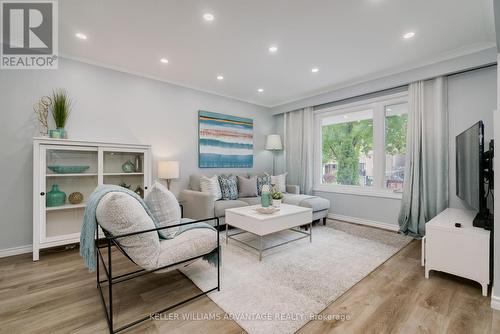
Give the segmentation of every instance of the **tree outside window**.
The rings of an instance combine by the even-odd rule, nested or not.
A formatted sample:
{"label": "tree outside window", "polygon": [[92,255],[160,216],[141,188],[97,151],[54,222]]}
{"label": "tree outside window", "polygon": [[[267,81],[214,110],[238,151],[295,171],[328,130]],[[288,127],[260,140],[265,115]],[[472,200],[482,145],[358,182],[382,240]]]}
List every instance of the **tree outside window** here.
{"label": "tree outside window", "polygon": [[323,175],[323,183],[347,185],[354,185],[371,186],[373,182],[373,122],[371,110],[366,110],[332,117],[325,120],[322,127]]}
{"label": "tree outside window", "polygon": [[[398,191],[402,190],[403,185],[406,148],[406,131],[408,118],[406,102],[397,104],[385,105],[376,104],[373,108],[342,114],[327,115],[321,118],[322,159],[322,184],[331,184],[359,186],[369,187],[374,185],[374,162],[381,166],[379,170],[384,172],[383,181],[379,179],[377,183],[379,187],[383,183],[384,188]],[[384,124],[384,129],[379,131],[379,135],[384,135],[385,161],[374,161],[374,117],[379,117],[378,124]]]}

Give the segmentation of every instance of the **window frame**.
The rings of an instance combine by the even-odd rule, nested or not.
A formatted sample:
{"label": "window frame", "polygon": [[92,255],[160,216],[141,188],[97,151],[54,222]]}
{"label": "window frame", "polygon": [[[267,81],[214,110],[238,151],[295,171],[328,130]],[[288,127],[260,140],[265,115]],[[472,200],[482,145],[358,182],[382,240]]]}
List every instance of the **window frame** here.
{"label": "window frame", "polygon": [[[401,92],[363,100],[319,110],[314,112],[314,160],[313,164],[314,176],[314,191],[357,195],[401,199],[403,193],[384,188],[385,162],[385,108],[390,105],[408,103],[408,91]],[[340,185],[332,184],[322,184],[322,120],[328,116],[346,114],[371,108],[373,117],[373,163],[374,179],[373,186]]]}

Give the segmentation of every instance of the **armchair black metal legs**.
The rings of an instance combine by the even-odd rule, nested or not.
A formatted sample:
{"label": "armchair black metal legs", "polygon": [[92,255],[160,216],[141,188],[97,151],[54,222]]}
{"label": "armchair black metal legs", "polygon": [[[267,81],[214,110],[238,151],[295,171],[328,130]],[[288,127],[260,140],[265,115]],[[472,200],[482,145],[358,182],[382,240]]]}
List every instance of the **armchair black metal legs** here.
{"label": "armchair black metal legs", "polygon": [[[110,333],[117,333],[136,325],[151,318],[150,314],[141,317],[117,328],[116,329],[113,319],[113,288],[115,285],[138,277],[147,274],[172,267],[198,259],[210,254],[217,253],[217,286],[213,288],[195,295],[176,304],[155,312],[151,312],[151,314],[157,314],[165,312],[216,290],[220,292],[220,260],[219,221],[218,217],[201,220],[164,227],[115,236],[110,235],[107,231],[103,230],[105,235],[103,239],[99,240],[99,226],[96,226],[96,236],[95,247],[97,259],[96,278],[98,291],[99,291]],[[139,234],[196,223],[216,220],[217,236],[217,248],[210,252],[165,266],[152,270],[141,269],[117,276],[113,276],[112,269],[112,250],[113,246],[120,250],[123,254],[133,262],[120,246],[117,239]],[[106,278],[102,280],[100,278],[100,266],[101,262],[103,267]],[[107,247],[107,261],[104,260],[104,256],[100,251]],[[108,291],[107,302],[103,292],[106,287],[106,283]]]}

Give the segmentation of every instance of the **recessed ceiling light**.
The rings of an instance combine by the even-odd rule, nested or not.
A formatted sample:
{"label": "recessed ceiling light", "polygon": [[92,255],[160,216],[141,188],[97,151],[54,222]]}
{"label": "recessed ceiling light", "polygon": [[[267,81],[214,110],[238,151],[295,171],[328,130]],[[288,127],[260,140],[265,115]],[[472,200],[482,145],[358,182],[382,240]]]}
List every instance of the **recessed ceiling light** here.
{"label": "recessed ceiling light", "polygon": [[217,78],[217,80],[222,80],[225,78],[221,75],[218,75]]}
{"label": "recessed ceiling light", "polygon": [[168,63],[168,59],[164,58],[162,58],[161,57],[160,62],[166,64]]}
{"label": "recessed ceiling light", "polygon": [[85,34],[81,33],[76,33],[75,36],[80,39],[83,40],[87,40],[87,36]]}
{"label": "recessed ceiling light", "polygon": [[205,13],[203,16],[203,17],[205,21],[209,21],[209,22],[214,20],[214,15],[210,13]]}
{"label": "recessed ceiling light", "polygon": [[257,91],[260,93],[261,93],[265,90],[263,88],[259,88]]}
{"label": "recessed ceiling light", "polygon": [[347,115],[343,115],[344,120],[345,119],[348,119],[350,117]]}
{"label": "recessed ceiling light", "polygon": [[278,51],[278,47],[275,45],[271,45],[268,50],[269,50],[270,53],[276,53]]}
{"label": "recessed ceiling light", "polygon": [[319,68],[315,67],[316,68],[312,68],[311,71],[313,73],[317,73],[319,70]]}
{"label": "recessed ceiling light", "polygon": [[404,34],[403,37],[405,39],[410,39],[414,37],[415,36],[415,32],[408,32]]}
{"label": "recessed ceiling light", "polygon": [[393,110],[390,108],[386,108],[386,111],[390,111],[389,112]]}

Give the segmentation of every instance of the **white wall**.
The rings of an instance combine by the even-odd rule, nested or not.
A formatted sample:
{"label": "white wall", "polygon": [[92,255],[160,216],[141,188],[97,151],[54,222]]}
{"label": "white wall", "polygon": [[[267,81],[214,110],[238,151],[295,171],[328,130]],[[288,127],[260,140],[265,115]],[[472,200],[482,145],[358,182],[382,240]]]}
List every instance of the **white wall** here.
{"label": "white wall", "polygon": [[[41,96],[50,94],[53,88],[66,88],[74,101],[74,108],[67,127],[70,138],[133,143],[151,144],[154,158],[179,160],[181,165],[181,179],[172,183],[174,193],[186,187],[189,174],[199,172],[197,152],[197,113],[200,109],[252,118],[254,119],[254,171],[270,171],[272,167],[271,153],[264,150],[265,136],[273,131],[274,123],[268,109],[230,99],[70,60],[61,59],[59,70],[0,71],[0,113],[2,156],[0,179],[0,250],[32,243],[32,137],[37,134],[33,117],[33,105]],[[201,172],[211,173],[215,171],[205,169]]]}
{"label": "white wall", "polygon": [[[463,203],[455,194],[455,136],[479,120],[483,120],[485,124],[485,144],[493,136],[492,129],[492,117],[497,101],[496,95],[497,87],[496,81],[497,75],[496,67],[490,67],[469,72],[448,76],[449,133],[450,148],[449,161],[450,207],[464,207]],[[399,214],[401,200],[397,199],[345,194],[326,192],[321,191],[314,194],[327,198],[331,201],[331,213],[363,220],[368,220],[396,226],[398,225],[397,219]],[[282,115],[276,115],[276,130],[282,133],[284,124]],[[283,161],[279,161],[278,165],[284,170]]]}
{"label": "white wall", "polygon": [[388,89],[421,80],[431,79],[437,76],[460,72],[465,69],[480,67],[489,64],[495,64],[497,51],[494,47],[474,53],[465,55],[415,68],[409,67],[398,69],[394,69],[389,72],[375,73],[366,77],[331,88],[329,91],[321,94],[276,106],[271,108],[272,113],[277,114],[310,106],[314,106],[328,103]]}

